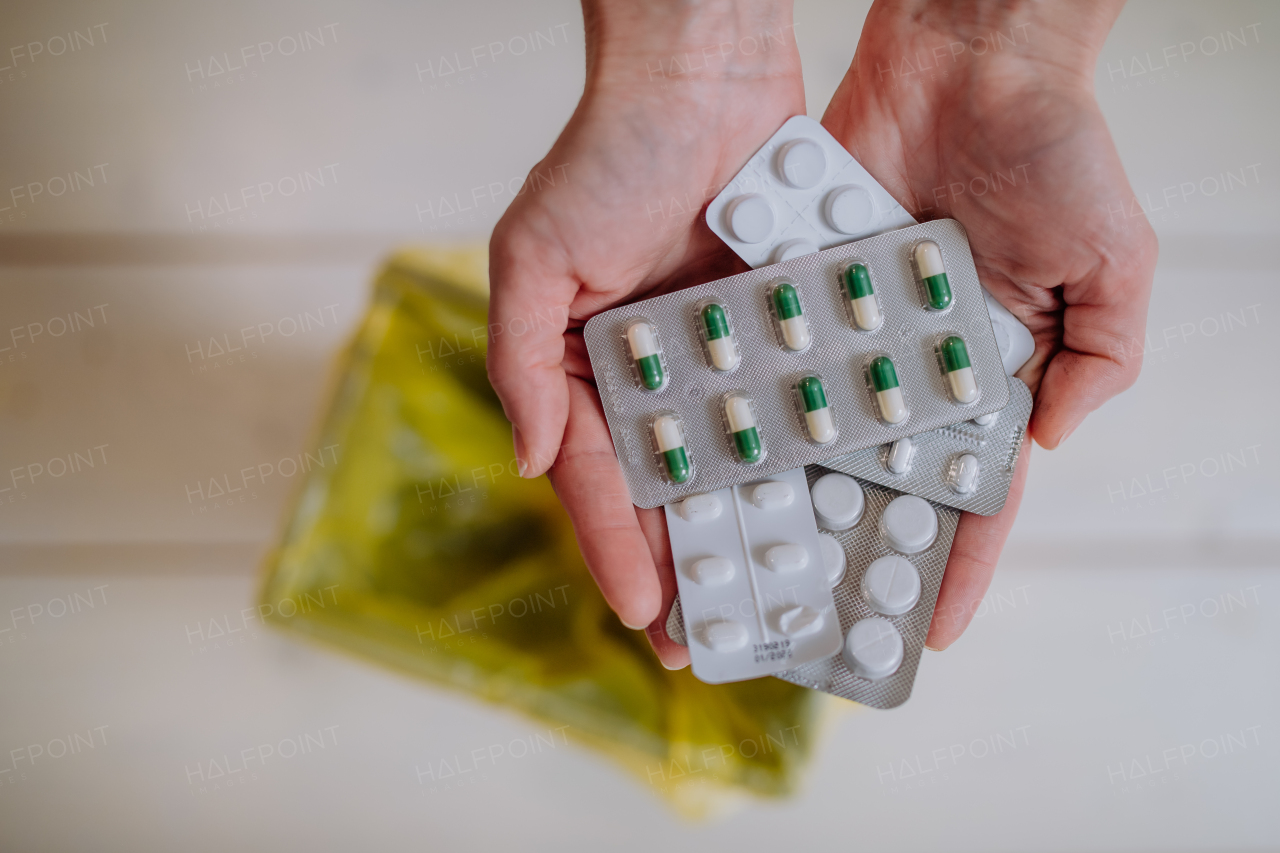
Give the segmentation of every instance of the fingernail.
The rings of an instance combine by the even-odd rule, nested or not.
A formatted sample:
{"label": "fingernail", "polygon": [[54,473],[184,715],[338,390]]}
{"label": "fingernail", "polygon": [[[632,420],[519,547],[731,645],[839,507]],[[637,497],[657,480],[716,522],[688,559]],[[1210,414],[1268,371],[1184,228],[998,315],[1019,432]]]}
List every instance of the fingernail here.
{"label": "fingernail", "polygon": [[1064,432],[1058,442],[1058,446],[1060,446],[1067,441],[1067,439],[1074,433],[1081,423],[1077,423]]}
{"label": "fingernail", "polygon": [[522,435],[518,427],[512,424],[513,444],[519,475],[523,478],[528,476],[529,463],[527,461],[527,453]]}
{"label": "fingernail", "polygon": [[618,617],[624,626],[631,630],[643,630],[648,626],[638,626],[632,625],[626,622],[627,621],[620,616]]}
{"label": "fingernail", "polygon": [[940,649],[930,646],[926,643],[924,647],[930,651],[936,652],[940,652],[945,649]]}

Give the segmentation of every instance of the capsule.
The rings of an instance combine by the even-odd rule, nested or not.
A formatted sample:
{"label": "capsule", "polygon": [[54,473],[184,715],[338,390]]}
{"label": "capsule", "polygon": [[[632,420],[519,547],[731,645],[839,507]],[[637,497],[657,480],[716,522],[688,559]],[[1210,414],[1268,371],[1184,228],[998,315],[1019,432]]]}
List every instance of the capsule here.
{"label": "capsule", "polygon": [[891,360],[886,356],[878,356],[871,362],[870,371],[872,384],[881,418],[887,423],[896,424],[905,420],[907,413],[895,368]]}
{"label": "capsule", "polygon": [[664,386],[666,379],[655,329],[651,324],[643,321],[636,321],[627,328],[626,335],[631,355],[643,387],[649,390],[658,390]]}
{"label": "capsule", "polygon": [[661,415],[655,419],[652,426],[656,442],[662,461],[663,466],[671,482],[675,484],[682,484],[689,479],[691,471],[682,430],[678,419],[671,415]]}
{"label": "capsule", "polygon": [[886,460],[886,467],[892,474],[903,474],[909,470],[914,450],[914,442],[910,436],[898,439],[891,444]]}
{"label": "capsule", "polygon": [[753,463],[759,461],[762,456],[762,447],[756,422],[750,401],[746,396],[734,394],[728,397],[725,402],[725,415],[735,450],[740,460],[745,463]]}
{"label": "capsule", "polygon": [[699,312],[702,330],[708,353],[713,368],[719,371],[731,371],[737,367],[739,362],[739,355],[735,345],[727,314],[722,305],[713,302],[705,305]]}
{"label": "capsule", "polygon": [[827,444],[835,438],[836,432],[831,412],[821,380],[815,376],[806,376],[799,381],[797,387],[801,400],[807,430],[814,441],[820,444]]}
{"label": "capsule", "polygon": [[953,398],[958,402],[964,404],[970,403],[977,399],[978,389],[966,345],[961,337],[953,335],[944,339],[941,344],[941,350],[945,371]]}
{"label": "capsule", "polygon": [[925,289],[928,306],[934,310],[943,311],[951,305],[952,295],[940,249],[935,242],[926,240],[919,243],[915,248],[914,253],[917,269]]}
{"label": "capsule", "polygon": [[980,465],[976,457],[971,454],[964,454],[952,461],[948,476],[948,484],[952,490],[959,494],[972,494],[976,488]]}
{"label": "capsule", "polygon": [[844,285],[850,304],[855,324],[860,330],[873,331],[879,328],[883,320],[867,267],[860,263],[855,263],[846,268],[843,274]]}
{"label": "capsule", "polygon": [[779,325],[785,346],[792,351],[801,351],[807,348],[810,342],[810,335],[797,290],[793,284],[784,281],[775,286],[771,295],[772,303]]}

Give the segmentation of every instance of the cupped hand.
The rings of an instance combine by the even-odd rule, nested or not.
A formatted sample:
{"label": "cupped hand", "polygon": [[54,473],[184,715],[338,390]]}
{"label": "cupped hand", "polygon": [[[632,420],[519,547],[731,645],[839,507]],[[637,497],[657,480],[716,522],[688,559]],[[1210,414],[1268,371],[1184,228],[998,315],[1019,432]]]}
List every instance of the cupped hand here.
{"label": "cupped hand", "polygon": [[[573,523],[584,558],[610,606],[628,627],[645,628],[666,666],[686,665],[687,651],[671,643],[660,626],[676,593],[662,511],[633,507],[609,434],[581,336],[581,325],[591,316],[612,306],[747,269],[705,226],[701,210],[787,117],[804,112],[803,86],[787,7],[717,6],[695,11],[659,49],[633,36],[671,25],[647,20],[655,11],[642,3],[626,10],[630,20],[599,16],[587,7],[588,69],[584,95],[570,122],[496,227],[490,243],[491,308],[488,365],[490,378],[512,423],[517,460],[524,477],[548,474]],[[766,48],[745,56],[744,48],[764,32],[774,33]]]}
{"label": "cupped hand", "polygon": [[[1093,71],[1098,50],[1119,8],[1115,2],[1043,4],[1036,17],[1005,16],[1000,3],[985,8],[965,2],[918,0],[872,6],[853,62],[823,118],[824,126],[919,220],[954,217],[966,228],[981,283],[1033,332],[1036,352],[1018,374],[1036,396],[1029,432],[1043,448],[1057,448],[1092,410],[1131,385],[1138,375],[1157,247],[1154,233],[1144,217],[1130,217],[1132,192],[1093,93]],[[946,649],[966,627],[987,588],[1018,507],[1028,465],[1029,443],[1024,449],[1005,510],[989,519],[965,513],[956,534],[927,646]]]}

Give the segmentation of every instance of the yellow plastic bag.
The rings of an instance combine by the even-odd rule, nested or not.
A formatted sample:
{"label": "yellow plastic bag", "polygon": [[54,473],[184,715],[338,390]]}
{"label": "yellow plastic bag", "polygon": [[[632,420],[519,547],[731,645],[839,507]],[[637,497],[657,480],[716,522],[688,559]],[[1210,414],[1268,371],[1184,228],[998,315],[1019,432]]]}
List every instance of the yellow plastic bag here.
{"label": "yellow plastic bag", "polygon": [[687,671],[665,671],[640,632],[626,630],[611,613],[582,562],[570,524],[546,479],[522,480],[516,474],[508,423],[487,380],[484,362],[487,302],[484,250],[404,253],[391,260],[376,281],[371,308],[342,360],[334,397],[309,460],[309,469],[279,545],[268,558],[261,597],[264,603],[296,602],[287,616],[273,605],[276,622],[400,668],[530,713],[620,761],[689,815],[704,814],[742,792],[776,797],[791,792],[818,736],[819,695],[772,678],[716,687],[699,682]]}

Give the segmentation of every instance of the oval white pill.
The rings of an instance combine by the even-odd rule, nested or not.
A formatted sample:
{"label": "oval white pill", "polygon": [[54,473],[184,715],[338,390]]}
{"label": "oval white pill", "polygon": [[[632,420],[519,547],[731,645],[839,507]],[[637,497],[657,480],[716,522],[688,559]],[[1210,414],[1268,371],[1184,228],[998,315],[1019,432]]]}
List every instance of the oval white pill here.
{"label": "oval white pill", "polygon": [[864,574],[861,584],[862,595],[872,609],[882,614],[891,616],[903,614],[912,609],[919,600],[922,587],[918,571],[912,563],[903,557],[894,555],[882,557],[872,562]]}
{"label": "oval white pill", "polygon": [[745,646],[749,638],[747,629],[740,623],[733,621],[714,621],[704,625],[700,633],[703,644],[714,651],[719,652],[730,652],[739,650]]}
{"label": "oval white pill", "polygon": [[948,473],[948,484],[952,490],[959,494],[970,494],[975,491],[980,468],[978,459],[971,454],[964,454],[953,460]]}
{"label": "oval white pill", "polygon": [[985,427],[995,423],[998,417],[999,411],[973,418],[972,422],[977,425]]}
{"label": "oval white pill", "polygon": [[789,186],[799,189],[809,189],[818,185],[826,175],[826,155],[821,145],[812,139],[800,138],[787,142],[780,148],[777,160],[778,170],[782,178]]}
{"label": "oval white pill", "polygon": [[826,533],[819,533],[821,554],[826,575],[831,587],[837,586],[844,577],[847,566],[847,560],[844,548],[834,537]]}
{"label": "oval white pill", "polygon": [[846,664],[855,676],[873,680],[886,677],[894,673],[902,663],[904,652],[904,643],[901,635],[892,623],[882,618],[872,617],[856,622],[850,629],[844,644],[842,655]]}
{"label": "oval white pill", "polygon": [[936,539],[938,531],[938,521],[936,512],[928,502],[918,496],[902,495],[892,501],[885,507],[879,522],[879,528],[882,538],[889,547],[904,554],[918,553],[930,547]]}
{"label": "oval white pill", "polygon": [[763,510],[773,510],[788,507],[794,500],[794,490],[789,483],[778,481],[769,481],[752,486],[750,499],[752,504],[756,507]]}
{"label": "oval white pill", "polygon": [[892,442],[886,461],[886,466],[891,473],[898,474],[906,473],[909,469],[914,451],[914,443],[911,437],[905,437]]}
{"label": "oval white pill", "polygon": [[826,219],[833,229],[845,235],[861,235],[873,225],[877,215],[875,203],[870,193],[861,186],[849,184],[835,188],[827,197],[825,204]]}
{"label": "oval white pill", "polygon": [[702,494],[688,497],[676,504],[676,513],[684,520],[693,523],[702,523],[714,520],[719,517],[722,511],[722,504],[718,496],[714,494]]}
{"label": "oval white pill", "polygon": [[820,247],[815,243],[806,239],[792,239],[780,244],[775,250],[773,256],[773,262],[778,263],[800,257],[820,251]]}
{"label": "oval white pill", "polygon": [[765,554],[765,564],[775,572],[786,573],[800,570],[808,566],[809,556],[804,547],[798,544],[789,543],[770,547]]}
{"label": "oval white pill", "polygon": [[745,243],[754,244],[765,241],[774,231],[775,217],[773,207],[767,198],[759,194],[748,194],[739,197],[729,204],[727,211],[729,227],[736,238]]}
{"label": "oval white pill", "polygon": [[779,613],[776,620],[779,630],[786,636],[794,638],[815,633],[822,629],[824,621],[823,614],[805,604],[786,609]]}
{"label": "oval white pill", "polygon": [[817,521],[820,526],[830,530],[843,530],[853,526],[861,519],[865,504],[863,490],[854,478],[840,473],[829,473],[818,479],[811,488],[811,496]]}
{"label": "oval white pill", "polygon": [[716,586],[724,584],[731,580],[735,573],[735,568],[731,560],[725,557],[707,557],[694,562],[690,568],[689,575],[698,584],[704,586]]}

